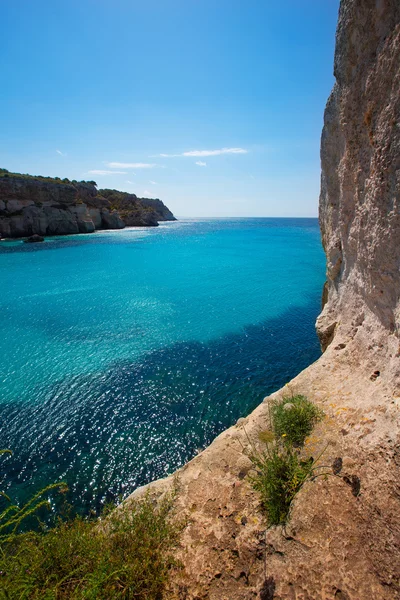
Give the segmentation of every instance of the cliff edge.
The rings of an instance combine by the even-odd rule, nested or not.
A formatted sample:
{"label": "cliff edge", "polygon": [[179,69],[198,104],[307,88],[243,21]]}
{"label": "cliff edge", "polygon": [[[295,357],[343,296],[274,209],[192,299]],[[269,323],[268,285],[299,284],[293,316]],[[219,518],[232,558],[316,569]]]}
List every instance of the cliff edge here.
{"label": "cliff edge", "polygon": [[62,179],[11,173],[5,169],[0,169],[0,237],[11,238],[36,235],[47,236],[83,233],[91,233],[99,229],[121,229],[127,226],[157,226],[159,221],[176,220],[170,210],[158,199],[139,198],[135,195],[115,190],[98,190],[95,182],[79,182]]}
{"label": "cliff edge", "polygon": [[[149,490],[157,498],[177,482],[176,509],[187,520],[177,557],[183,566],[175,572],[167,597],[192,600],[286,599],[319,600],[363,600],[400,598],[400,446],[399,423],[400,397],[400,213],[400,4],[398,0],[342,0],[339,13],[334,70],[336,82],[327,104],[321,148],[322,175],[320,205],[321,235],[327,258],[327,282],[323,295],[323,310],[316,325],[324,353],[319,360],[262,403],[254,412],[217,437],[213,443],[174,475],[135,491],[134,498]],[[305,484],[293,502],[287,527],[268,527],[259,507],[259,499],[249,483],[251,445],[258,446],[258,433],[269,427],[269,400],[302,393],[322,408],[326,416],[307,441],[306,451],[313,457],[323,454],[322,463],[329,470],[333,463],[341,468]]]}

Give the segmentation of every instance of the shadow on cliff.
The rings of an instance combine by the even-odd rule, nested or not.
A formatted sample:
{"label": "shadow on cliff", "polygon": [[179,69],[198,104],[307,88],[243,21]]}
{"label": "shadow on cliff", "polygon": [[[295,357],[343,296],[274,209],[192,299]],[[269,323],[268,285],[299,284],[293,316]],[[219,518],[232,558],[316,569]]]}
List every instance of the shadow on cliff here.
{"label": "shadow on cliff", "polygon": [[99,508],[103,502],[130,493],[138,486],[170,473],[194,456],[197,450],[209,444],[216,435],[255,408],[264,396],[279,388],[320,356],[320,350],[314,327],[320,300],[315,297],[305,306],[291,308],[279,317],[246,327],[239,333],[230,334],[208,343],[185,342],[148,353],[135,362],[117,361],[103,371],[64,379],[42,390],[42,402],[29,404],[16,401],[5,402],[1,407],[0,446],[12,448],[15,454],[4,462],[6,487],[14,498],[23,500],[37,489],[53,481],[66,480],[70,486],[69,499],[83,513],[91,507]]}

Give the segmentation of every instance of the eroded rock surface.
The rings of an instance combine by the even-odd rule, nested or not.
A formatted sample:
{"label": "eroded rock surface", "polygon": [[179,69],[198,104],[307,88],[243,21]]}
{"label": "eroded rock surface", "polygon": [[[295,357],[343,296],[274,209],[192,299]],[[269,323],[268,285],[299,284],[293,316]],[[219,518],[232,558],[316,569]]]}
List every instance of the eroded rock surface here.
{"label": "eroded rock surface", "polygon": [[399,251],[400,227],[400,3],[396,0],[346,0],[341,3],[337,33],[334,71],[336,82],[326,107],[321,149],[322,171],[320,205],[320,221],[323,243],[327,258],[328,300],[318,321],[323,347],[336,336],[325,335],[340,322],[340,327],[350,327],[354,330],[362,324],[376,329],[381,326],[386,345],[387,331],[398,336],[400,272]]}

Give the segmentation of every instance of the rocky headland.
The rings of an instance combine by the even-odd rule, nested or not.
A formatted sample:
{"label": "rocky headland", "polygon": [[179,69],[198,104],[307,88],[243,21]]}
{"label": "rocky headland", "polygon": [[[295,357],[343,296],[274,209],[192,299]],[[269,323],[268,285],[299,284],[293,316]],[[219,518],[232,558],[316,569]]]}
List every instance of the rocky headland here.
{"label": "rocky headland", "polygon": [[121,229],[127,226],[157,226],[159,221],[175,220],[174,214],[158,199],[139,198],[135,195],[110,189],[98,190],[95,182],[80,182],[63,179],[9,173],[6,169],[0,169],[0,238],[13,238],[35,236],[47,236],[86,233],[91,233],[99,229]]}
{"label": "rocky headland", "polygon": [[[187,520],[177,557],[183,565],[174,574],[168,597],[189,600],[283,599],[324,600],[400,599],[400,209],[400,4],[398,0],[341,0],[337,30],[334,73],[337,82],[327,103],[321,148],[322,174],[320,204],[320,223],[327,260],[327,282],[323,295],[323,309],[316,325],[323,351],[321,358],[261,404],[254,412],[217,437],[215,441],[173,476],[136,491],[134,499],[149,490],[157,498],[177,484],[176,511]],[[269,427],[269,401],[294,394],[303,394],[325,411],[325,417],[316,427],[303,450],[310,456],[322,455],[321,463],[332,475],[308,481],[295,498],[286,526],[268,527],[248,476],[253,466],[249,456],[252,447],[260,446],[259,433]]]}

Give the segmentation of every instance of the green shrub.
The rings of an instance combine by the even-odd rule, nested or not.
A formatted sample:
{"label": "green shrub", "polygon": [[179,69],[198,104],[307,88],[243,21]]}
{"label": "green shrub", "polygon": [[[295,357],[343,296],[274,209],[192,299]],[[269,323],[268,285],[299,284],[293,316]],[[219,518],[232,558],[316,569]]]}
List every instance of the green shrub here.
{"label": "green shrub", "polygon": [[305,440],[311,433],[316,423],[321,420],[324,413],[304,396],[297,395],[290,398],[284,398],[283,400],[273,403],[271,409],[272,426],[276,435],[282,438],[287,445],[302,446]]}
{"label": "green shrub", "polygon": [[179,527],[171,522],[172,497],[155,506],[147,496],[143,501],[133,503],[123,509],[114,509],[103,523],[96,520],[86,520],[78,517],[68,522],[59,521],[55,527],[46,531],[21,533],[0,544],[0,559],[1,587],[5,598],[14,600],[22,598],[38,600],[79,599],[101,600],[133,598],[141,600],[155,600],[160,598],[167,581],[170,568],[173,563],[171,551],[178,539]]}
{"label": "green shrub", "polygon": [[266,513],[270,525],[284,524],[287,519],[292,501],[304,483],[313,473],[313,459],[301,460],[297,452],[286,448],[280,448],[276,444],[260,454],[253,454],[252,461],[257,473],[251,476],[253,488],[260,493],[262,506]]}
{"label": "green shrub", "polygon": [[276,525],[283,524],[287,521],[292,501],[307,479],[314,477],[318,458],[315,462],[312,457],[302,459],[299,447],[303,445],[306,438],[311,432],[314,426],[323,416],[323,412],[302,395],[298,395],[275,402],[270,406],[270,419],[272,429],[259,432],[259,440],[266,445],[264,452],[257,452],[254,448],[251,458],[255,471],[250,477],[254,489],[260,493],[262,506],[267,516],[270,525]]}
{"label": "green shrub", "polygon": [[[12,503],[4,492],[0,492],[0,501],[7,507],[0,510],[0,597],[9,600],[70,600],[106,600],[119,599],[160,600],[168,579],[169,571],[174,564],[172,552],[178,541],[182,524],[172,517],[174,494],[166,495],[163,500],[157,503],[152,502],[149,496],[119,508],[107,508],[102,519],[85,519],[78,517],[66,521],[58,518],[53,527],[37,526],[41,522],[34,518],[42,508],[50,505],[45,495],[57,489],[62,492],[66,484],[53,484],[38,492],[22,507]],[[20,531],[23,522],[27,528],[35,522],[36,530]],[[0,454],[11,454],[10,450],[0,450]]]}

